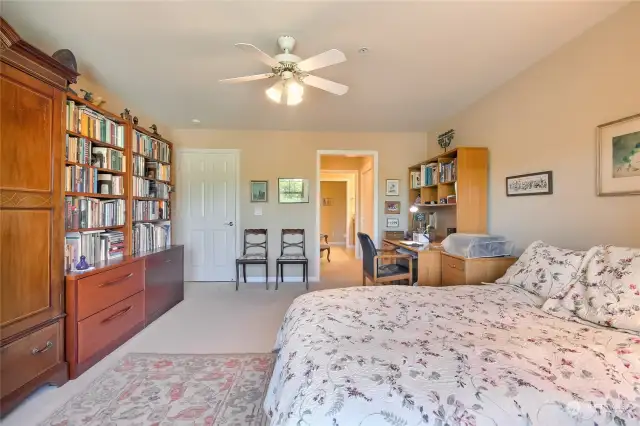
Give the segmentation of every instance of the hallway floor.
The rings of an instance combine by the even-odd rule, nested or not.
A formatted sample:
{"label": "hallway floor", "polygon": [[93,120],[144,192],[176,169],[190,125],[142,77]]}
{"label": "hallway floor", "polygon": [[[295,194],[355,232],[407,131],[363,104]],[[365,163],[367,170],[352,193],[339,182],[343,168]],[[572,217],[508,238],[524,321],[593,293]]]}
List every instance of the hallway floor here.
{"label": "hallway floor", "polygon": [[[45,419],[50,413],[80,392],[127,353],[131,352],[196,354],[201,353],[263,353],[272,351],[277,331],[286,311],[294,299],[306,292],[303,283],[282,283],[278,291],[265,289],[262,283],[243,284],[240,291],[235,292],[235,283],[186,283],[185,300],[78,378],[59,388],[44,386],[0,422],[4,426],[34,426]],[[361,285],[361,262],[354,258],[353,250],[332,246],[331,263],[322,258],[321,281],[317,283],[310,283],[310,291]]]}

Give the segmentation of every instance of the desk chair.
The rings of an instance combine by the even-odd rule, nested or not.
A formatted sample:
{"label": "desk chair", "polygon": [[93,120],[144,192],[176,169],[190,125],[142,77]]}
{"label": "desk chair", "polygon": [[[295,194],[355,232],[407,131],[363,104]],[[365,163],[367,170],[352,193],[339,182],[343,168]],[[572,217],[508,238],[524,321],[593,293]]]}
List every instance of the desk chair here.
{"label": "desk chair", "polygon": [[[265,283],[267,291],[268,289],[268,238],[267,229],[244,229],[244,237],[243,254],[236,261],[236,292],[239,288],[239,266],[242,265],[244,282],[246,284],[246,264],[265,264]],[[250,236],[258,236],[259,240],[258,242],[253,242],[249,241]],[[264,236],[263,240],[259,236]]]}
{"label": "desk chair", "polygon": [[[305,253],[305,233],[304,229],[283,229],[281,233],[281,255],[276,261],[276,290],[278,290],[278,272],[281,279],[284,279],[283,270],[284,264],[298,264],[303,266],[303,280],[305,281],[307,290],[309,289],[308,274],[308,260]],[[287,237],[291,237],[288,242]]]}
{"label": "desk chair", "polygon": [[[392,254],[379,254],[383,252],[376,249],[374,244],[369,235],[359,232],[357,235],[362,249],[363,261],[363,278],[362,285],[365,286],[367,278],[375,284],[384,284],[396,281],[407,280],[409,285],[413,284],[413,271],[412,258],[410,255]],[[380,260],[386,260],[389,259],[395,261],[400,259],[404,259],[408,260],[408,267],[397,263],[385,264],[381,264]]]}

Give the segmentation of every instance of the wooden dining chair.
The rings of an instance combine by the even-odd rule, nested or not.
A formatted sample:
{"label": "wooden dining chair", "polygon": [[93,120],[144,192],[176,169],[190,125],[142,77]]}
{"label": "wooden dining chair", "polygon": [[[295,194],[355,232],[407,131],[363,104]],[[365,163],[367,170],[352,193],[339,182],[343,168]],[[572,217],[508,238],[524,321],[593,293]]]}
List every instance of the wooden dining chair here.
{"label": "wooden dining chair", "polygon": [[[239,288],[239,268],[242,264],[244,283],[247,283],[246,270],[247,264],[265,264],[265,283],[267,291],[268,289],[268,233],[267,229],[244,229],[244,238],[243,253],[236,261],[236,292]],[[259,241],[250,241],[251,236],[255,236]]]}
{"label": "wooden dining chair", "polygon": [[[413,264],[411,255],[390,254],[377,250],[369,235],[360,232],[357,234],[362,250],[363,269],[362,284],[365,287],[367,278],[375,284],[386,284],[397,281],[406,280],[409,285],[413,284]],[[399,259],[408,259],[408,267],[395,263]],[[394,263],[387,264],[382,264],[382,260],[392,260]]]}
{"label": "wooden dining chair", "polygon": [[308,274],[308,260],[305,251],[305,229],[282,229],[281,236],[281,253],[276,262],[276,291],[278,288],[278,275],[283,281],[284,277],[284,265],[303,265],[303,280],[305,281],[307,290],[309,289]]}

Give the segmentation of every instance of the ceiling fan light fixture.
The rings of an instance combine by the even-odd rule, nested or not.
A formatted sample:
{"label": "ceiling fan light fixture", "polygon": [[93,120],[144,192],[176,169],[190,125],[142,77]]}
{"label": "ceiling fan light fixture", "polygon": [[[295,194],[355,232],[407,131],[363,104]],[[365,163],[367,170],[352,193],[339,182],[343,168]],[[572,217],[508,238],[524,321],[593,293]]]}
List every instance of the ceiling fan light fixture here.
{"label": "ceiling fan light fixture", "polygon": [[287,105],[292,106],[297,105],[302,102],[303,98],[304,88],[300,83],[292,79],[287,82],[286,86],[287,98]]}
{"label": "ceiling fan light fixture", "polygon": [[282,81],[279,81],[273,85],[268,89],[265,92],[268,98],[274,102],[279,104],[280,103],[281,103],[283,92],[283,87]]}

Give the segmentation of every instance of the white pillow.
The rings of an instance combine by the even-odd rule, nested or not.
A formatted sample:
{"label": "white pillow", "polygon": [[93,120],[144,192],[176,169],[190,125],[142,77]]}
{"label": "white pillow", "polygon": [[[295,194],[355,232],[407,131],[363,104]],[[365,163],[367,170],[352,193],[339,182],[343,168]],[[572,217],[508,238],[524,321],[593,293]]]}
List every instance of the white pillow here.
{"label": "white pillow", "polygon": [[577,277],[586,252],[558,248],[547,244],[542,241],[536,241],[531,244],[514,264],[510,266],[504,276],[498,279],[496,283],[513,285],[524,289],[531,293],[547,299],[557,294]]}
{"label": "white pillow", "polygon": [[554,314],[568,311],[584,320],[604,326],[634,332],[640,332],[640,249],[625,248],[610,246],[598,246],[591,249],[587,256],[588,260],[579,277],[566,290],[546,302],[542,309],[547,312]]}

